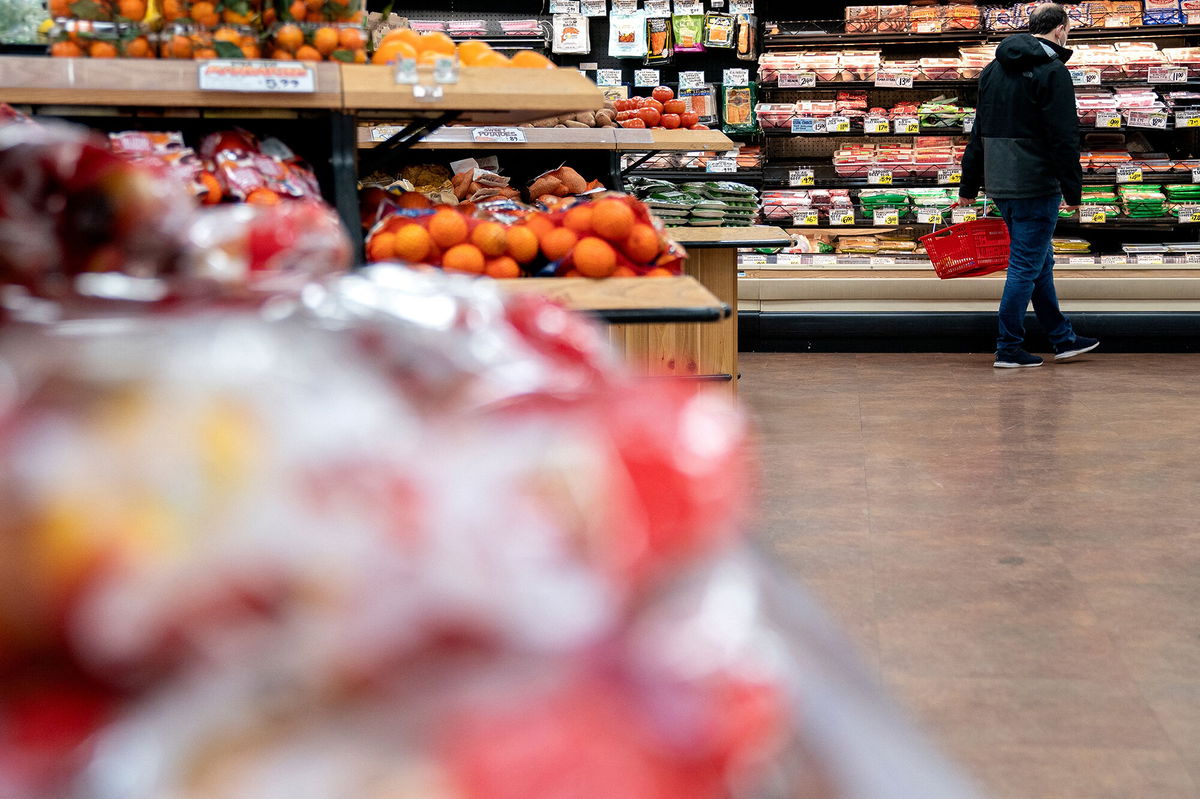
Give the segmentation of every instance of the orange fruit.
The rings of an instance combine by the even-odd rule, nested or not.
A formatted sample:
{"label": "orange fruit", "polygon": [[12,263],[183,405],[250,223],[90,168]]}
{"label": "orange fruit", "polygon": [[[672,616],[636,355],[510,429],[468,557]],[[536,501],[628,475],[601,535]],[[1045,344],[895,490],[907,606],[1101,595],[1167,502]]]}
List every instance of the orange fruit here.
{"label": "orange fruit", "polygon": [[429,209],[433,207],[433,203],[424,195],[419,192],[411,191],[405,191],[396,202],[397,207],[403,209]]}
{"label": "orange fruit", "polygon": [[322,61],[323,57],[317,49],[309,45],[302,45],[296,50],[295,55],[296,60],[301,61]]}
{"label": "orange fruit", "polygon": [[337,30],[331,27],[326,26],[322,26],[313,33],[312,43],[316,50],[323,56],[327,56],[337,48],[339,43],[339,34]]}
{"label": "orange fruit", "polygon": [[420,35],[415,48],[420,52],[430,51],[444,55],[453,56],[456,52],[456,46],[453,40],[449,36],[442,32],[438,31],[429,31]]}
{"label": "orange fruit", "polygon": [[240,48],[244,57],[248,59],[257,59],[261,57],[261,50],[257,44],[242,44]]}
{"label": "orange fruit", "polygon": [[568,228],[580,235],[586,235],[592,232],[591,220],[592,218],[592,209],[590,204],[580,204],[570,209],[565,216],[563,220],[563,226]]}
{"label": "orange fruit", "polygon": [[53,19],[64,18],[69,17],[71,12],[70,9],[69,0],[49,0],[48,5],[49,16]]}
{"label": "orange fruit", "polygon": [[193,58],[197,60],[209,60],[216,59],[218,56],[217,52],[213,49],[209,47],[205,47],[203,48],[194,50],[193,54]]}
{"label": "orange fruit", "polygon": [[252,13],[239,13],[231,9],[226,8],[222,12],[222,18],[225,23],[235,25],[250,25],[254,20]]}
{"label": "orange fruit", "polygon": [[280,203],[280,196],[273,190],[261,187],[253,190],[246,196],[245,202],[249,204],[262,205],[276,205]]}
{"label": "orange fruit", "polygon": [[304,34],[300,27],[294,24],[285,24],[278,29],[275,34],[274,39],[276,46],[286,51],[294,53],[304,42]]}
{"label": "orange fruit", "polygon": [[[181,18],[185,15],[183,0],[159,0],[160,15],[167,21],[171,21]],[[51,0],[51,7],[53,7],[54,0]]]}
{"label": "orange fruit", "polygon": [[370,238],[367,244],[367,257],[369,261],[374,262],[391,260],[394,256],[394,250],[395,234],[385,231],[381,231]]}
{"label": "orange fruit", "polygon": [[364,49],[365,45],[364,37],[361,28],[346,27],[339,30],[338,35],[339,45],[341,49],[356,50]]}
{"label": "orange fruit", "polygon": [[676,276],[676,274],[667,269],[662,267],[656,267],[646,272],[644,276],[647,277],[672,277]]}
{"label": "orange fruit", "polygon": [[483,253],[472,244],[459,244],[452,247],[445,252],[442,259],[442,265],[444,270],[463,272],[475,274],[482,274],[485,269],[485,261]]}
{"label": "orange fruit", "polygon": [[525,224],[539,239],[544,235],[554,229],[556,226],[547,216],[541,213],[534,213],[525,218]]}
{"label": "orange fruit", "polygon": [[395,62],[405,58],[417,58],[417,51],[405,42],[392,41],[377,48],[372,58],[372,63],[381,65]]}
{"label": "orange fruit", "polygon": [[444,54],[433,50],[426,50],[418,52],[417,61],[418,65],[423,66],[435,66],[438,59],[448,57]]}
{"label": "orange fruit", "polygon": [[458,45],[458,53],[461,63],[467,66],[473,66],[477,60],[487,54],[495,51],[485,42],[477,40],[467,40]]}
{"label": "orange fruit", "polygon": [[633,269],[624,265],[619,265],[609,277],[637,277],[637,272]]}
{"label": "orange fruit", "polygon": [[424,262],[429,256],[432,250],[433,242],[427,230],[417,223],[413,222],[406,225],[394,234],[393,257],[407,262],[418,263]]}
{"label": "orange fruit", "polygon": [[509,59],[503,55],[494,51],[485,54],[476,59],[471,66],[480,67],[507,67],[511,66]]}
{"label": "orange fruit", "polygon": [[400,28],[388,31],[380,41],[380,46],[387,44],[394,41],[400,41],[408,44],[416,52],[420,39],[420,34],[410,28]]}
{"label": "orange fruit", "polygon": [[295,59],[293,54],[285,50],[277,48],[274,48],[270,53],[270,58],[275,60],[294,61]]}
{"label": "orange fruit", "polygon": [[622,241],[628,237],[636,221],[633,212],[624,201],[617,199],[605,199],[597,202],[593,205],[592,218],[592,227],[597,234],[610,241]]}
{"label": "orange fruit", "polygon": [[220,183],[212,173],[208,172],[201,172],[199,176],[199,181],[205,187],[206,193],[200,197],[202,203],[208,205],[216,204],[220,202],[223,194]]}
{"label": "orange fruit", "polygon": [[539,237],[527,226],[514,226],[507,229],[506,234],[507,253],[521,264],[532,262],[536,258],[539,248]]}
{"label": "orange fruit", "polygon": [[191,40],[187,37],[182,35],[173,35],[170,41],[168,55],[173,58],[190,59],[193,57],[193,48]]}
{"label": "orange fruit", "polygon": [[53,44],[50,49],[51,56],[56,57],[83,57],[83,50],[74,42],[70,41],[60,41]]}
{"label": "orange fruit", "polygon": [[574,268],[586,277],[597,278],[609,277],[616,269],[616,253],[611,245],[599,238],[593,236],[589,236],[579,240],[573,249],[572,259]]}
{"label": "orange fruit", "polygon": [[320,12],[324,5],[324,0],[304,0],[307,12]]}
{"label": "orange fruit", "polygon": [[352,51],[354,55],[353,58],[354,63],[360,64],[364,64],[368,62],[367,54],[365,49],[356,49]]}
{"label": "orange fruit", "polygon": [[273,5],[268,4],[268,6],[263,10],[262,17],[262,27],[265,29],[270,29],[274,24],[276,20],[276,12]]}
{"label": "orange fruit", "polygon": [[141,21],[145,18],[147,10],[147,4],[146,0],[118,0],[118,12],[119,16],[125,19],[137,22]]}
{"label": "orange fruit", "polygon": [[125,48],[125,55],[129,57],[152,57],[153,54],[148,40],[144,37],[139,36],[126,43]]}
{"label": "orange fruit", "polygon": [[649,224],[639,223],[634,225],[623,247],[625,253],[633,262],[641,264],[652,264],[662,248],[657,232]]}
{"label": "orange fruit", "polygon": [[435,244],[439,247],[444,249],[449,248],[466,241],[469,233],[468,224],[466,220],[459,211],[447,208],[440,209],[429,219],[428,230]]}
{"label": "orange fruit", "polygon": [[94,41],[90,46],[88,52],[89,57],[94,58],[115,58],[118,54],[116,47],[112,43],[105,41]]}
{"label": "orange fruit", "polygon": [[311,23],[319,23],[324,21],[324,18],[321,12],[317,11],[310,11],[304,16],[304,21]]}
{"label": "orange fruit", "polygon": [[226,27],[221,27],[213,35],[213,40],[231,43],[240,46],[242,37],[240,33],[232,28]]}
{"label": "orange fruit", "polygon": [[193,4],[191,10],[191,19],[198,25],[209,27],[215,27],[219,24],[220,20],[215,8],[214,4],[206,0],[202,0]]}
{"label": "orange fruit", "polygon": [[294,21],[303,21],[307,14],[307,7],[302,0],[293,0],[288,7],[287,16]]}
{"label": "orange fruit", "polygon": [[558,261],[567,256],[578,241],[578,237],[574,231],[566,228],[555,228],[540,237],[541,250],[549,261]]}
{"label": "orange fruit", "polygon": [[470,236],[470,241],[482,251],[486,256],[493,257],[501,256],[506,252],[507,246],[506,228],[497,222],[483,222],[475,227]]}
{"label": "orange fruit", "polygon": [[555,64],[545,56],[532,50],[519,50],[511,56],[510,63],[512,67],[523,68],[550,69],[556,68]]}
{"label": "orange fruit", "polygon": [[512,258],[507,256],[503,256],[487,261],[484,272],[488,276],[493,278],[504,279],[518,278],[521,274],[520,268],[516,261]]}

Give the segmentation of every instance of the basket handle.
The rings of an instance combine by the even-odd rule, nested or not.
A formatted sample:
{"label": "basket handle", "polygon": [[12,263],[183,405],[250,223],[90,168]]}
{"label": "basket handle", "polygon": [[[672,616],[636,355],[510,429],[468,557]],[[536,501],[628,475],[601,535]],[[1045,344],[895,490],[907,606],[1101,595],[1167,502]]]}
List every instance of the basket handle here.
{"label": "basket handle", "polygon": [[[987,216],[990,199],[985,195],[983,199],[983,207],[982,218],[986,218]],[[939,223],[935,222],[929,235],[937,234]],[[939,210],[943,212],[953,209],[954,205],[953,204],[945,208],[939,208]]]}

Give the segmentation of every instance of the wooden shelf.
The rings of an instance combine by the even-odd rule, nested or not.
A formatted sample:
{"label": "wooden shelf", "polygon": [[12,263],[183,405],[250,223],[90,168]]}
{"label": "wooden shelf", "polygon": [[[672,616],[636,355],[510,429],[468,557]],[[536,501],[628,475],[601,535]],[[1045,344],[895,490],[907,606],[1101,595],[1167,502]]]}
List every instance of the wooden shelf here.
{"label": "wooden shelf", "polygon": [[768,226],[751,226],[747,227],[667,227],[667,236],[688,248],[786,247],[792,241],[789,235],[783,228]]}
{"label": "wooden shelf", "polygon": [[198,83],[198,61],[125,59],[87,59],[14,56],[0,56],[0,96],[5,102],[44,105],[105,106],[126,106],[170,108],[337,109],[342,106],[342,86],[340,66],[334,63],[315,63],[316,91],[312,94],[199,91]]}
{"label": "wooden shelf", "polygon": [[682,276],[670,278],[612,278],[601,280],[582,278],[549,278],[501,280],[497,282],[502,291],[510,295],[534,293],[560,303],[572,310],[591,313],[611,322],[625,324],[640,323],[703,322],[717,321],[729,315],[732,310],[692,277]]}
{"label": "wooden shelf", "polygon": [[642,152],[655,151],[726,151],[734,149],[738,146],[727,136],[720,131],[710,130],[704,131],[678,130],[616,129],[616,149],[620,151]]}
{"label": "wooden shelf", "polygon": [[[349,111],[377,112],[385,116],[434,116],[450,111],[463,111],[461,120],[489,124],[520,122],[565,113],[603,108],[603,95],[595,85],[575,69],[535,70],[531,69],[462,67],[457,84],[442,84],[443,96],[435,100],[417,99],[410,85],[396,85],[392,69],[371,65],[341,64],[344,108]],[[422,83],[432,84],[432,67],[419,69]]]}
{"label": "wooden shelf", "polygon": [[[414,145],[413,149],[443,149],[518,150],[555,149],[611,151],[617,148],[614,128],[581,129],[561,128],[521,128],[527,142],[518,144],[487,142],[474,142],[471,127],[443,127],[430,134]],[[372,127],[358,127],[358,145],[360,149],[372,149],[381,142],[372,138]],[[395,133],[404,126],[374,126],[390,133]]]}

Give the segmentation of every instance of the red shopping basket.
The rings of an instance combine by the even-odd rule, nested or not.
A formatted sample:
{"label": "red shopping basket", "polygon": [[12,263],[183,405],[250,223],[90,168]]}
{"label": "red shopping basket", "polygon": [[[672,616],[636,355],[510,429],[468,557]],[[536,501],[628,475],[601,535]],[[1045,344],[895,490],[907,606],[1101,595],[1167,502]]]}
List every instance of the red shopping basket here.
{"label": "red shopping basket", "polygon": [[984,219],[956,224],[939,231],[935,231],[920,238],[939,278],[946,279],[984,275],[1007,269],[1010,245],[1009,231],[1002,219]]}

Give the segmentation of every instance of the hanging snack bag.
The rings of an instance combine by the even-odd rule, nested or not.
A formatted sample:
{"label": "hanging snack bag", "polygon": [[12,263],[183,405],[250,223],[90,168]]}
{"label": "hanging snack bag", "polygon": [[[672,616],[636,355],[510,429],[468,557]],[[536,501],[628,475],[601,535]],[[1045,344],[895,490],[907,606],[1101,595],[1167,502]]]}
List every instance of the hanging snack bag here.
{"label": "hanging snack bag", "polygon": [[675,15],[672,19],[674,38],[674,52],[703,52],[704,15]]}
{"label": "hanging snack bag", "polygon": [[656,65],[668,63],[673,59],[672,32],[672,27],[670,18],[656,17],[649,17],[646,21],[647,55],[645,61],[646,65]]}
{"label": "hanging snack bag", "polygon": [[627,14],[621,14],[613,13],[610,17],[610,25],[609,56],[617,58],[643,58],[647,53],[646,38],[645,12],[640,10]]}
{"label": "hanging snack bag", "polygon": [[754,113],[754,107],[756,100],[755,83],[744,86],[722,86],[722,117],[724,121],[722,129],[725,133],[754,133],[757,129],[757,123]]}
{"label": "hanging snack bag", "polygon": [[678,98],[684,101],[688,111],[697,115],[699,123],[709,125],[716,124],[718,120],[715,85],[711,84],[706,84],[698,88],[679,89]]}
{"label": "hanging snack bag", "polygon": [[755,61],[758,57],[757,19],[754,15],[746,14],[738,14],[735,20],[735,41],[736,57],[741,60]]}
{"label": "hanging snack bag", "polygon": [[734,44],[734,35],[735,21],[733,15],[718,13],[709,13],[705,15],[703,44],[708,48],[732,48]]}
{"label": "hanging snack bag", "polygon": [[589,21],[587,17],[576,15],[553,15],[553,37],[552,52],[563,54],[587,54],[590,50],[590,40]]}

